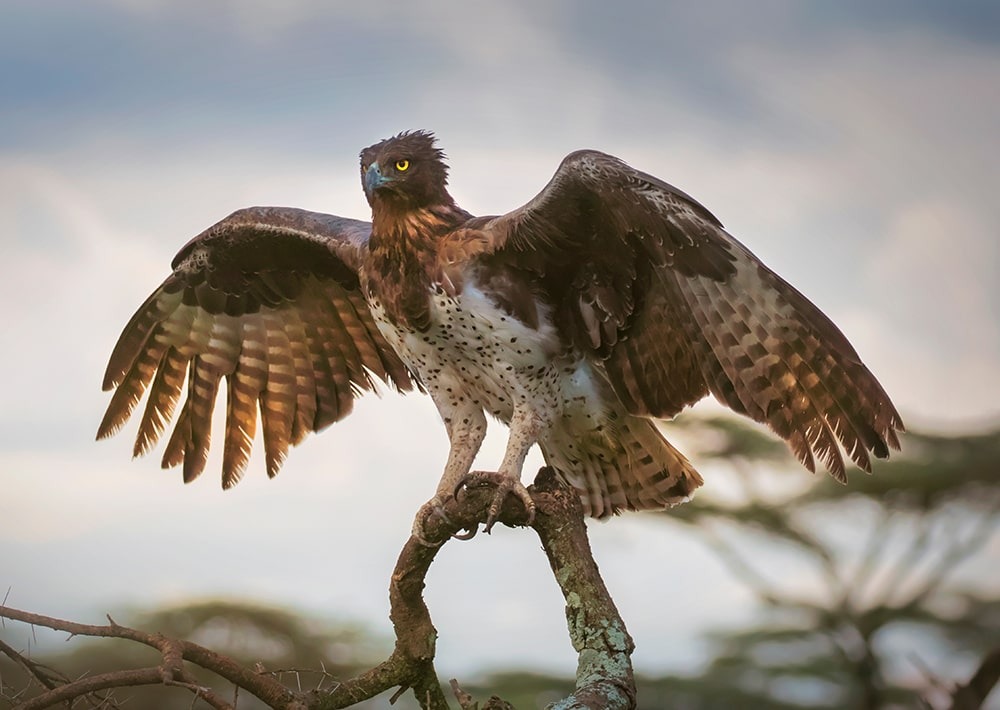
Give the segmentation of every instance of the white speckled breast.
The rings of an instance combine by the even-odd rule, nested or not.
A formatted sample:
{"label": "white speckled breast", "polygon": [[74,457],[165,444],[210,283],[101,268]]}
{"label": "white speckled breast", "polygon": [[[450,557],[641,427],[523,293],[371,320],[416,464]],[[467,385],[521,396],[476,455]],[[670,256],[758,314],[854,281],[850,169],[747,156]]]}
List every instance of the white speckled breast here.
{"label": "white speckled breast", "polygon": [[605,415],[590,409],[598,406],[589,365],[565,352],[547,311],[539,310],[539,328],[531,328],[501,309],[481,290],[467,282],[461,294],[451,297],[438,287],[431,296],[432,327],[424,332],[413,332],[398,328],[388,320],[378,301],[371,301],[372,311],[379,328],[410,368],[414,370],[437,402],[458,406],[470,403],[508,423],[516,403],[528,403],[544,420],[551,422],[558,416],[586,415],[591,424]]}

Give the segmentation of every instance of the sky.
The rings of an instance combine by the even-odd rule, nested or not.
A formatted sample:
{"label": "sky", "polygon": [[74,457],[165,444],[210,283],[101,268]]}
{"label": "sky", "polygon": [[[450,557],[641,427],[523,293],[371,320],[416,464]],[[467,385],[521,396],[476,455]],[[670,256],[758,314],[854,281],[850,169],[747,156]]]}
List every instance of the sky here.
{"label": "sky", "polygon": [[[0,416],[0,586],[12,606],[97,624],[105,613],[213,596],[251,599],[360,623],[388,636],[386,582],[416,510],[433,490],[448,452],[444,430],[428,398],[387,394],[362,399],[351,417],[294,449],[277,479],[267,480],[259,450],[242,484],[223,494],[218,482],[219,451],[199,480],[184,487],[177,471],[160,472],[157,455],[130,461],[134,424],[110,442],[92,440],[110,395],[99,390],[106,359],[130,314],[168,273],[170,258],[190,237],[239,207],[273,203],[367,219],[357,168],[359,149],[405,129],[433,129],[451,162],[451,194],[471,213],[496,215],[521,205],[541,189],[565,154],[582,147],[604,150],[679,187],[713,211],[736,237],[833,317],[886,388],[911,427],[960,431],[1000,420],[1000,199],[1000,5],[975,1],[611,3],[593,1],[421,3],[220,0],[210,3],[181,0],[7,0],[0,11],[0,292],[4,308]],[[444,548],[428,577],[427,600],[440,634],[438,668],[447,675],[509,665],[569,672],[576,666],[563,623],[562,601],[530,532],[507,530]],[[693,669],[705,658],[704,631],[750,619],[752,600],[699,540],[648,516],[631,515],[591,527],[596,559],[638,645],[635,666],[647,672]],[[504,444],[503,426],[493,424],[479,467],[495,468]]]}

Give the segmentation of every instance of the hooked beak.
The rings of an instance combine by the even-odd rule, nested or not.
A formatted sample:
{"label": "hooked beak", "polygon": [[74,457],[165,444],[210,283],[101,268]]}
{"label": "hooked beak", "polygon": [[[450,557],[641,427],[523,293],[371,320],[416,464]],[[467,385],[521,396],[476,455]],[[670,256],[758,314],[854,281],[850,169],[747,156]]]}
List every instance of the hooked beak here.
{"label": "hooked beak", "polygon": [[373,195],[375,190],[384,185],[391,182],[391,178],[383,176],[378,163],[372,163],[367,170],[364,177],[364,187],[366,194],[370,199]]}

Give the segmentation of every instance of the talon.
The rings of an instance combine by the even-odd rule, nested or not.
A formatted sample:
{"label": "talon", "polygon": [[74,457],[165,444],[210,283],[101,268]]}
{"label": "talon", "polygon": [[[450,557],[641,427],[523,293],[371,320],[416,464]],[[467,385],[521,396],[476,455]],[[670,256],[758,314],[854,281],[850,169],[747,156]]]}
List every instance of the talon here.
{"label": "talon", "polygon": [[534,522],[536,506],[526,488],[518,479],[499,472],[491,472],[477,471],[466,475],[459,483],[456,491],[462,487],[471,487],[471,485],[493,485],[497,487],[490,504],[484,530],[489,534],[499,518],[503,504],[508,494],[513,493],[521,502],[525,509],[527,516],[527,524],[530,525]]}
{"label": "talon", "polygon": [[411,536],[421,545],[428,548],[437,548],[444,544],[444,540],[433,542],[425,538],[418,533],[414,532],[411,532]]}
{"label": "talon", "polygon": [[452,524],[445,512],[440,495],[436,495],[426,503],[419,509],[412,526],[411,531],[411,535],[421,544],[427,547],[438,547],[445,541],[433,542],[428,539],[425,533],[425,526],[429,520],[436,517],[441,519],[445,524],[450,525]]}
{"label": "talon", "polygon": [[453,489],[452,496],[457,500],[458,494],[464,488],[490,485],[499,486],[501,482],[499,473],[486,471],[472,471],[461,477]]}
{"label": "talon", "polygon": [[[499,514],[499,507],[496,502],[496,498],[494,498],[494,502],[491,504],[484,529],[485,534],[490,534]],[[503,498],[501,496],[501,504]]]}

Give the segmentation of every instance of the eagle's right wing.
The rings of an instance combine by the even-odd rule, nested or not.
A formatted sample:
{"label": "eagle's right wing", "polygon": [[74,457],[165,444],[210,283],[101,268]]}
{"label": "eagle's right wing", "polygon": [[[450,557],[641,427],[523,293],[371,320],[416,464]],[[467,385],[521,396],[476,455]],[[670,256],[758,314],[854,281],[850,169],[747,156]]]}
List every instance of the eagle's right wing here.
{"label": "eagle's right wing", "polygon": [[904,425],[885,391],[838,328],[821,311],[724,230],[718,219],[686,193],[613,157],[596,151],[578,151],[566,157],[546,187],[526,205],[501,217],[479,219],[482,256],[531,273],[553,304],[562,332],[603,367],[616,394],[631,414],[667,418],[710,393],[732,410],[765,424],[786,441],[802,464],[813,471],[818,456],[837,480],[847,480],[839,445],[865,471],[871,470],[870,452],[881,459],[899,445],[897,434]]}
{"label": "eagle's right wing", "polygon": [[187,393],[162,459],[164,468],[183,463],[184,481],[191,481],[203,471],[209,448],[212,410],[223,377],[227,394],[222,483],[227,488],[239,481],[250,454],[260,408],[268,475],[275,476],[290,446],[350,413],[355,396],[374,387],[373,375],[403,391],[414,386],[407,368],[377,330],[359,285],[358,265],[370,233],[369,223],[291,208],[256,207],[239,210],[194,238],[174,257],[173,272],[136,312],[124,329],[111,356],[102,388],[115,391],[97,435],[100,440],[119,431],[148,387],[149,395],[135,442],[134,455],[143,455],[154,445],[169,422],[187,379]]}

